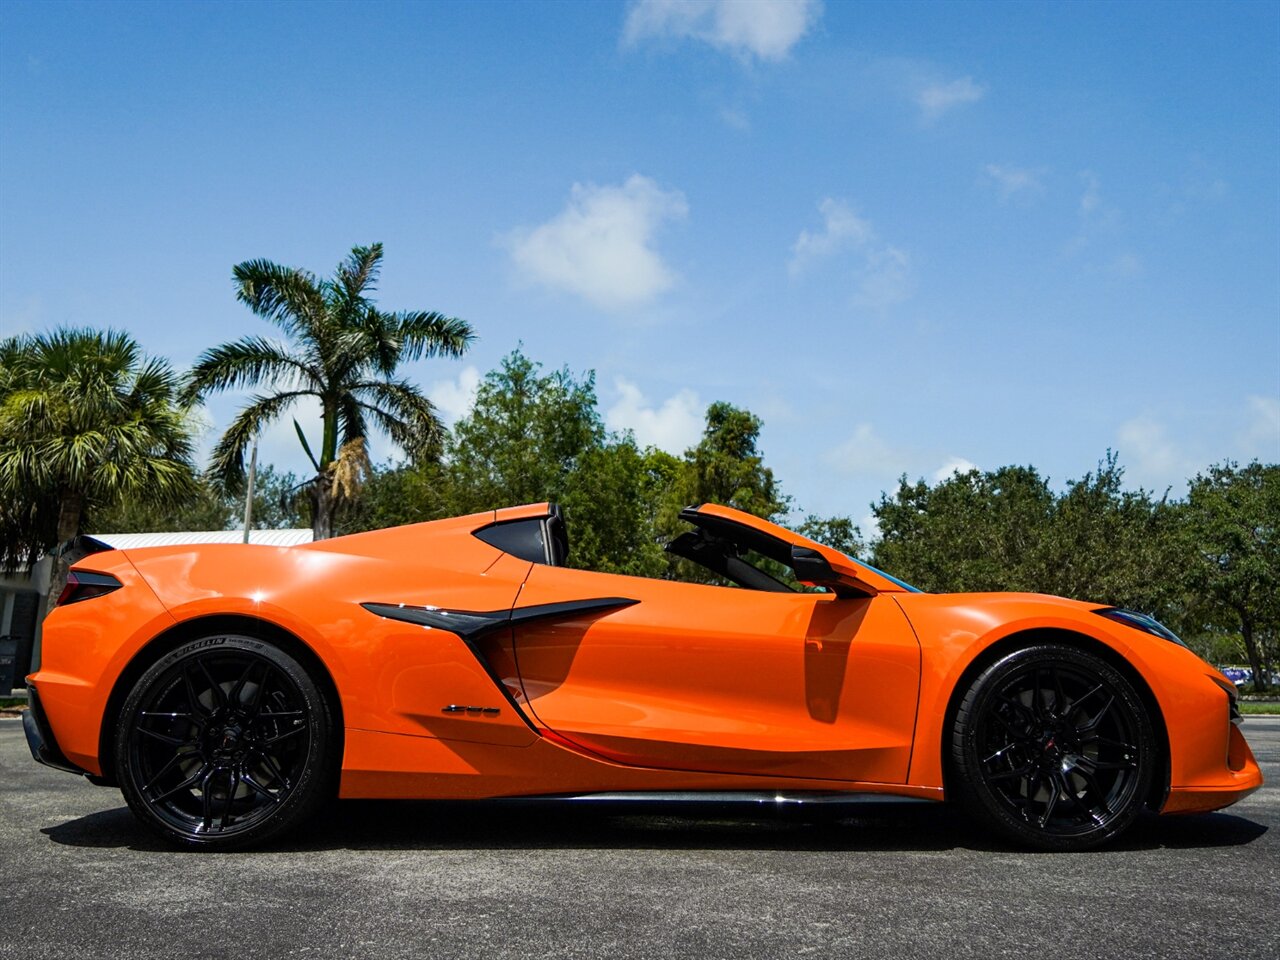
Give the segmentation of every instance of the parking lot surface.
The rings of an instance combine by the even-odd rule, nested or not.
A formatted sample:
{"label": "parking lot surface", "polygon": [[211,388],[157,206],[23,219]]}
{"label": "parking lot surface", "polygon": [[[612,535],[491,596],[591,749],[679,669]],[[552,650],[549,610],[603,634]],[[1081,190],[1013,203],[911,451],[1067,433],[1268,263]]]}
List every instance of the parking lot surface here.
{"label": "parking lot surface", "polygon": [[630,957],[767,958],[794,957],[1236,958],[1280,958],[1280,719],[1247,719],[1244,728],[1269,784],[1224,813],[1180,818],[1144,817],[1118,846],[1086,854],[1035,854],[994,843],[946,806],[900,806],[853,819],[808,822],[793,815],[714,808],[695,818],[661,811],[535,805],[344,802],[305,835],[262,852],[217,855],[177,852],[136,824],[117,791],[39,766],[29,756],[18,719],[0,719],[0,958],[78,957],[431,957],[470,958]]}

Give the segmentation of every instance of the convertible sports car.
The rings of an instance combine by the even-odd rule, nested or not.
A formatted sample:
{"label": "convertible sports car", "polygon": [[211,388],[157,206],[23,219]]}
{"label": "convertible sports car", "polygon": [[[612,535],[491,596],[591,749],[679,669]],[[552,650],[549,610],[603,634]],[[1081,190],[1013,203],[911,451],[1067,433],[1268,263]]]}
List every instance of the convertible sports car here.
{"label": "convertible sports car", "polygon": [[710,504],[682,511],[689,526],[667,549],[710,572],[720,585],[632,577],[566,568],[569,540],[560,510],[544,503],[281,548],[236,544],[115,551],[86,537],[73,542],[73,571],[46,628],[24,724],[36,760],[119,788],[140,820],[182,845],[219,850],[258,843],[304,821],[328,798],[574,798],[958,801],[997,831],[1025,845],[1066,851],[1097,846],[1126,830],[1144,805],[1164,813],[1207,811],[1231,804],[1262,785],[1262,774],[1238,728],[1235,686],[1154,620],[1136,612],[1052,597],[1020,594],[929,595],[800,535],[732,509]]}

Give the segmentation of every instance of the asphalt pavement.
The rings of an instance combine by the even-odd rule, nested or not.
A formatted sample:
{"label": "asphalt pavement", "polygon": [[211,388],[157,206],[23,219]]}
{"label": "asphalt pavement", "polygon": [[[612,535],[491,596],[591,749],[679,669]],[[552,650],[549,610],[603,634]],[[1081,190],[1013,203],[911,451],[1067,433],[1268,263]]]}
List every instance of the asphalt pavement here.
{"label": "asphalt pavement", "polygon": [[1280,949],[1280,719],[1248,719],[1243,728],[1264,769],[1269,785],[1225,812],[1187,817],[1143,817],[1118,846],[1085,854],[1035,854],[994,843],[947,806],[909,806],[833,822],[715,807],[696,817],[606,808],[346,801],[305,835],[265,851],[219,855],[175,852],[133,820],[118,792],[31,762],[18,719],[0,722],[0,958],[346,957],[551,958],[744,958],[818,957],[1217,958],[1277,960]]}

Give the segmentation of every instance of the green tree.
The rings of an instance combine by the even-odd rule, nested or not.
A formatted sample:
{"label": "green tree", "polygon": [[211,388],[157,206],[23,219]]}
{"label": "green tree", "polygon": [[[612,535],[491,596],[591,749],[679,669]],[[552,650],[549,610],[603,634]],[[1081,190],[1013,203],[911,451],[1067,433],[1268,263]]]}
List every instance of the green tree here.
{"label": "green tree", "polygon": [[1177,614],[1182,594],[1180,567],[1175,530],[1175,509],[1163,499],[1156,502],[1146,490],[1123,490],[1123,472],[1114,453],[1109,452],[1096,471],[1068,484],[1066,492],[1056,499],[1047,530],[1040,541],[1034,583],[1040,592],[1142,610],[1168,623]]}
{"label": "green tree", "polygon": [[[244,499],[242,495],[230,492],[202,476],[188,500],[159,508],[151,502],[125,496],[109,508],[94,510],[84,529],[93,533],[127,533],[229,530],[243,528]],[[280,473],[271,464],[258,464],[255,477],[252,529],[272,529],[295,528],[309,525],[309,520],[303,515],[307,508],[296,476],[291,472]]]}
{"label": "green tree", "polygon": [[[124,332],[60,329],[47,334],[9,338],[0,345],[0,502],[20,505],[5,512],[5,526],[26,526],[27,535],[5,541],[6,565],[32,561],[34,556],[80,533],[86,513],[96,506],[110,506],[125,496],[160,506],[184,501],[193,494],[192,435],[187,411],[177,400],[179,380],[166,361],[144,355],[135,341]],[[60,561],[55,569],[49,603],[55,602],[65,581],[66,565]]]}
{"label": "green tree", "polygon": [[1280,465],[1252,462],[1242,468],[1232,461],[1212,466],[1192,480],[1182,517],[1187,559],[1187,585],[1202,602],[1206,617],[1212,622],[1234,626],[1239,632],[1258,688],[1268,689],[1269,656],[1264,638],[1274,639],[1280,626],[1280,539],[1276,536],[1280,519]]}
{"label": "green tree", "polygon": [[298,436],[317,474],[307,487],[314,534],[318,540],[332,536],[335,507],[356,497],[360,475],[368,470],[365,441],[371,426],[383,430],[413,458],[432,458],[439,454],[443,431],[433,406],[417,386],[395,375],[400,364],[428,356],[461,357],[474,336],[468,323],[426,311],[383,312],[372,301],[383,255],[381,243],[356,246],[330,279],[320,280],[308,271],[261,260],[246,261],[233,268],[237,299],[288,336],[287,346],[254,335],[207,350],[198,359],[186,384],[189,398],[227,389],[265,386],[237,416],[214,448],[210,470],[214,479],[228,489],[239,490],[244,478],[244,453],[254,437],[306,396],[319,401],[322,413],[320,441],[315,452],[295,419]]}
{"label": "green tree", "polygon": [[566,513],[571,543],[569,563],[577,568],[655,577],[666,569],[666,558],[654,534],[653,517],[674,472],[668,455],[652,450],[640,451],[629,434],[608,435],[598,411],[593,372],[576,378],[567,368],[548,372],[517,349],[483,379],[471,412],[453,427],[444,470],[419,490],[417,501],[428,511],[442,508],[442,513],[467,513],[544,500],[558,502]]}
{"label": "green tree", "polygon": [[922,480],[910,484],[904,475],[894,495],[882,494],[880,502],[872,507],[882,535],[873,552],[873,564],[930,592],[954,592],[1038,589],[1037,554],[1051,522],[1055,496],[1034,468],[1010,466],[986,473],[975,470],[955,474],[932,487]]}
{"label": "green tree", "polygon": [[373,468],[358,503],[349,505],[340,514],[338,525],[343,534],[429,521],[449,516],[450,510],[447,496],[449,477],[447,465],[434,460],[407,464],[384,464]]}
{"label": "green tree", "polygon": [[547,373],[518,349],[503,359],[499,368],[488,373],[480,385],[471,412],[455,424],[447,446],[448,476],[446,502],[451,513],[465,514],[516,504],[563,499],[571,478],[587,454],[603,445],[606,435],[597,408],[593,372],[576,379],[566,368]]}
{"label": "green tree", "polygon": [[801,535],[839,551],[850,557],[857,558],[861,556],[865,548],[860,529],[849,516],[836,516],[826,517],[807,515],[804,520],[795,530]]}
{"label": "green tree", "polygon": [[714,402],[707,408],[703,434],[698,444],[685,453],[686,469],[678,491],[690,506],[713,501],[767,519],[774,519],[788,510],[789,500],[782,492],[770,468],[766,467],[758,444],[762,421],[749,411],[725,402]]}
{"label": "green tree", "polygon": [[567,517],[572,518],[570,563],[580,568],[644,577],[661,577],[668,569],[668,559],[655,529],[655,516],[668,495],[670,476],[667,468],[672,457],[656,449],[640,450],[629,432],[586,451],[568,480],[562,500]]}

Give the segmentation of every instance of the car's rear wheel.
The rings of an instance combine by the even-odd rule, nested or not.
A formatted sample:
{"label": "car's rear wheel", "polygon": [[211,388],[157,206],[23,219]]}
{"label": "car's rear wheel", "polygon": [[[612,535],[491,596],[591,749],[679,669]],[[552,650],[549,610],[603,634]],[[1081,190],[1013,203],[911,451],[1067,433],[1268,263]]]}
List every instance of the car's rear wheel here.
{"label": "car's rear wheel", "polygon": [[956,789],[963,804],[998,832],[1020,843],[1049,850],[1080,850],[1095,847],[1119,835],[1133,822],[1145,801],[1157,761],[1157,746],[1150,717],[1134,686],[1117,670],[1099,657],[1066,645],[1044,644],[1017,650],[992,663],[975,679],[959,705],[953,731],[951,757]]}
{"label": "car's rear wheel", "polygon": [[260,843],[305,821],[332,793],[337,763],[332,712],[319,685],[297,660],[271,643],[245,636],[215,635],[185,643],[143,672],[123,705],[115,743],[116,774],[124,796],[135,814],[146,824],[180,845],[207,849],[232,849]]}

